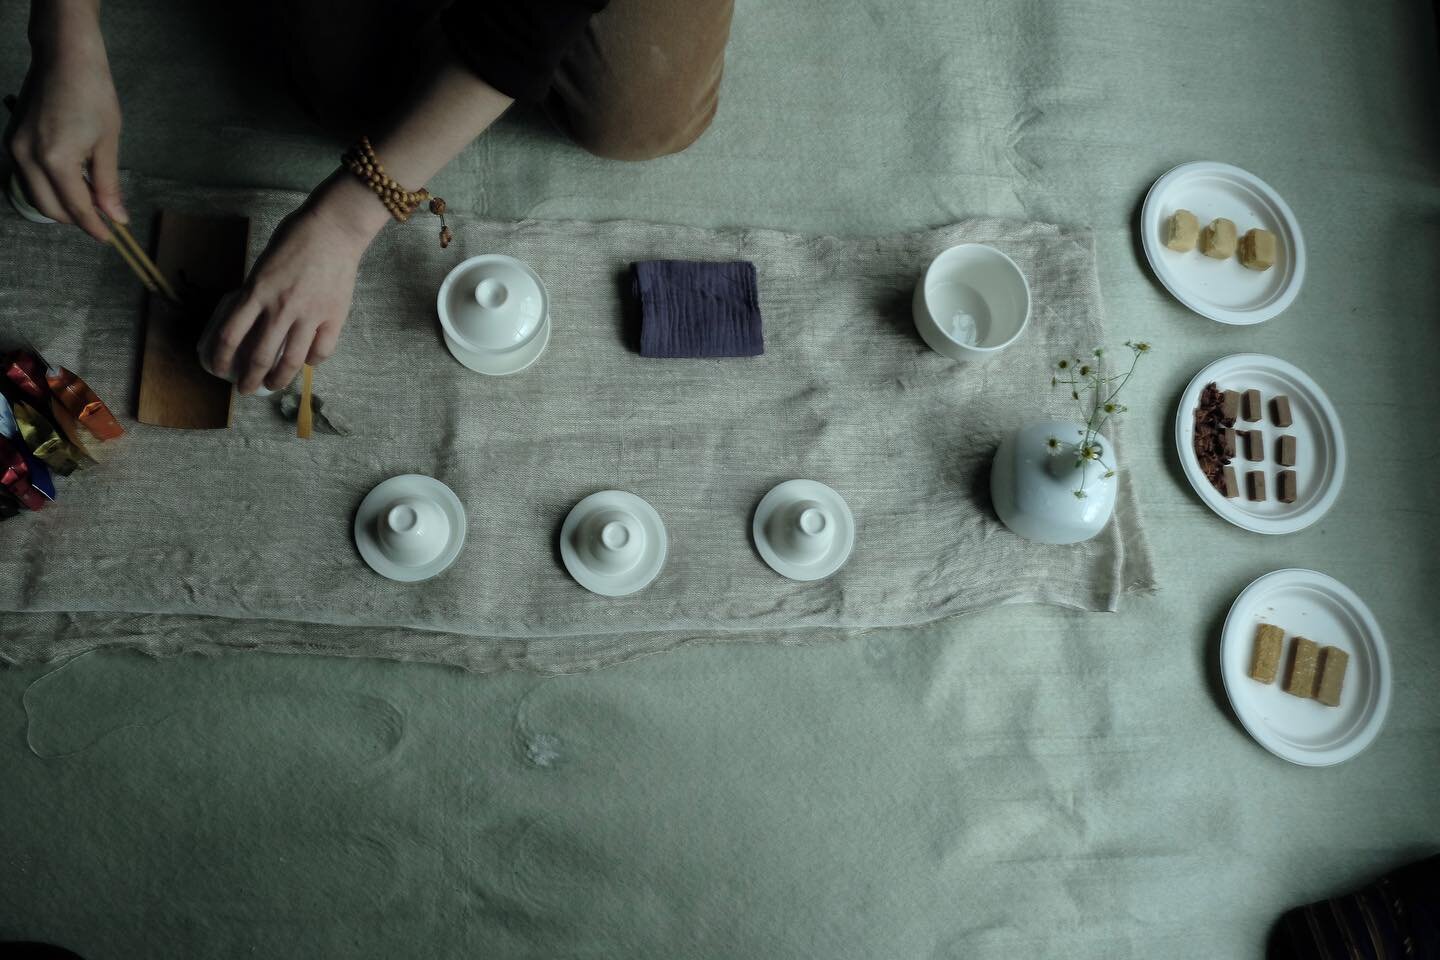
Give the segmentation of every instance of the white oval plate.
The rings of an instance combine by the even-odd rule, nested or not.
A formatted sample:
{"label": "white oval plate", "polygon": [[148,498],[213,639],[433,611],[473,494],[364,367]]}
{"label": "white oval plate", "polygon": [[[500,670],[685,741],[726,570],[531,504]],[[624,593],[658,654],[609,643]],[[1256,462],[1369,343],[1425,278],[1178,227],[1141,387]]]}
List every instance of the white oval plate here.
{"label": "white oval plate", "polygon": [[[1282,569],[1262,576],[1243,590],[1233,604],[1222,629],[1219,653],[1222,680],[1231,705],[1245,730],[1269,751],[1286,760],[1305,766],[1328,766],[1348,760],[1369,745],[1380,731],[1388,711],[1392,682],[1388,652],[1382,632],[1372,613],[1352,590],[1325,574],[1303,569]],[[1294,636],[1300,635],[1318,644],[1338,647],[1350,655],[1338,708],[1286,693],[1282,686]],[[1261,623],[1271,623],[1285,630],[1281,669],[1274,684],[1263,684],[1248,677],[1256,630]]]}
{"label": "white oval plate", "polygon": [[[1155,181],[1143,204],[1140,221],[1142,245],[1152,270],[1173,296],[1196,313],[1222,323],[1240,325],[1260,323],[1283,312],[1301,290],[1307,265],[1303,236],[1292,210],[1272,187],[1241,168],[1222,163],[1199,161],[1179,165]],[[1241,237],[1251,226],[1270,230],[1278,239],[1277,261],[1271,269],[1257,273],[1242,266],[1237,255],[1220,262],[1194,250],[1183,253],[1169,249],[1164,242],[1167,220],[1178,208],[1194,212],[1202,228],[1218,216],[1233,220]]]}
{"label": "white oval plate", "polygon": [[[1283,534],[1299,531],[1318,521],[1333,505],[1343,485],[1347,456],[1342,427],[1335,408],[1315,381],[1294,365],[1275,357],[1257,354],[1235,354],[1216,361],[1202,369],[1181,394],[1175,417],[1176,448],[1186,477],[1203,502],[1223,518],[1244,529],[1263,534]],[[1264,434],[1265,460],[1255,464],[1243,457],[1243,440],[1237,443],[1237,455],[1233,461],[1241,495],[1231,501],[1206,480],[1193,451],[1193,414],[1203,387],[1213,380],[1221,390],[1257,388],[1262,393],[1263,419],[1254,425],[1237,418],[1235,430],[1258,428]],[[1294,435],[1298,444],[1295,467],[1280,468],[1274,460],[1279,436]],[[1267,500],[1261,502],[1248,501],[1245,473],[1258,468],[1266,473]],[[1272,424],[1271,399],[1280,393],[1289,396],[1293,424],[1286,429]],[[1297,498],[1293,504],[1278,501],[1278,472],[1293,468],[1297,474]]]}

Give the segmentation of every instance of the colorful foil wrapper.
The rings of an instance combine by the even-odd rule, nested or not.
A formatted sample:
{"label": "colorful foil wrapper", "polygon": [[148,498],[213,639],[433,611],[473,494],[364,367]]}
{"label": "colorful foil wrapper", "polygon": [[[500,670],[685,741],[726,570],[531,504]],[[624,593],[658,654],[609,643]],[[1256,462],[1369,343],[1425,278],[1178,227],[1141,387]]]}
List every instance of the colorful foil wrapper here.
{"label": "colorful foil wrapper", "polygon": [[84,457],[56,428],[47,418],[33,407],[23,401],[15,401],[10,404],[14,419],[18,424],[20,435],[32,455],[41,460],[60,476],[68,476],[83,465]]}
{"label": "colorful foil wrapper", "polygon": [[28,455],[19,443],[0,436],[0,489],[29,510],[41,510],[56,498],[53,483],[43,464]]}
{"label": "colorful foil wrapper", "polygon": [[46,370],[46,380],[58,403],[94,436],[101,441],[115,439],[125,432],[111,412],[84,380],[67,369],[51,367]]}
{"label": "colorful foil wrapper", "polygon": [[45,371],[46,367],[39,355],[32,351],[21,348],[12,350],[0,359],[0,366],[7,381],[16,392],[33,402],[44,404],[47,396]]}

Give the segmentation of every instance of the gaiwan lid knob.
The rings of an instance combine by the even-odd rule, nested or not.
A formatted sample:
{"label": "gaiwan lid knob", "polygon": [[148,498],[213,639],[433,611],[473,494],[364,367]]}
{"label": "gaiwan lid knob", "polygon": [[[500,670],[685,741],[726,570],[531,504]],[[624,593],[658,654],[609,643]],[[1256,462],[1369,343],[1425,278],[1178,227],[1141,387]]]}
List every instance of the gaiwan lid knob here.
{"label": "gaiwan lid knob", "polygon": [[547,294],[537,274],[521,261],[501,254],[487,254],[468,259],[455,267],[445,279],[439,295],[439,311],[442,324],[453,337],[472,350],[498,352],[513,349],[531,340],[540,328],[548,312]]}

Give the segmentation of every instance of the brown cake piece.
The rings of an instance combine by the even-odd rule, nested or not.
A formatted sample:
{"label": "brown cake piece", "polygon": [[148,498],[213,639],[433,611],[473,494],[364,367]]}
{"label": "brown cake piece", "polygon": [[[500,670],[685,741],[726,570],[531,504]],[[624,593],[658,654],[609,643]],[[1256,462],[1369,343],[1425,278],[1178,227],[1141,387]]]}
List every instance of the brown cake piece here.
{"label": "brown cake piece", "polygon": [[1343,681],[1348,664],[1349,656],[1345,651],[1333,646],[1326,646],[1321,649],[1319,657],[1319,674],[1314,686],[1314,698],[1321,703],[1333,707],[1338,707],[1340,703]]}
{"label": "brown cake piece", "polygon": [[1263,470],[1247,472],[1247,482],[1250,500],[1258,502],[1266,501],[1266,478]]}
{"label": "brown cake piece", "polygon": [[1284,395],[1278,395],[1272,399],[1271,405],[1272,409],[1272,418],[1275,425],[1281,427],[1288,427],[1292,425],[1293,421],[1288,397]]}
{"label": "brown cake piece", "polygon": [[1239,418],[1241,398],[1239,392],[1234,390],[1226,390],[1221,394],[1222,402],[1222,416],[1232,422]]}
{"label": "brown cake piece", "polygon": [[1297,452],[1296,439],[1293,435],[1283,435],[1278,439],[1276,460],[1279,465],[1288,467],[1295,466]]}
{"label": "brown cake piece", "polygon": [[1319,650],[1318,645],[1309,639],[1297,636],[1291,646],[1291,652],[1284,685],[1285,691],[1297,697],[1310,698],[1314,696]]}
{"label": "brown cake piece", "polygon": [[1279,501],[1287,504],[1295,502],[1297,495],[1297,476],[1295,470],[1286,470],[1278,472],[1277,481],[1278,490],[1277,495]]}
{"label": "brown cake piece", "polygon": [[1221,490],[1225,496],[1230,499],[1238,498],[1240,493],[1239,486],[1233,466],[1226,465],[1223,469]]}
{"label": "brown cake piece", "polygon": [[1277,674],[1282,652],[1284,632],[1279,626],[1261,623],[1257,629],[1249,676],[1253,679],[1266,684],[1274,682]]}
{"label": "brown cake piece", "polygon": [[1258,389],[1247,389],[1243,395],[1243,419],[1249,422],[1259,422],[1263,416],[1260,393]]}
{"label": "brown cake piece", "polygon": [[1264,460],[1264,440],[1262,431],[1253,429],[1245,432],[1245,439],[1246,459],[1252,462],[1260,462]]}
{"label": "brown cake piece", "polygon": [[1237,446],[1237,432],[1233,428],[1227,427],[1222,431],[1222,448],[1224,455],[1229,458],[1233,458],[1236,454]]}

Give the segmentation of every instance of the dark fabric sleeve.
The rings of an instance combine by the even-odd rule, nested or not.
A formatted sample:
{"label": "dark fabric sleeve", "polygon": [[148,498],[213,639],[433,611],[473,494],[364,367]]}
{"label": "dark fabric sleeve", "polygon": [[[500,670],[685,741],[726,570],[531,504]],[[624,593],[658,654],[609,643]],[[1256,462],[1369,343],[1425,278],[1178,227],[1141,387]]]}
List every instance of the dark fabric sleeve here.
{"label": "dark fabric sleeve", "polygon": [[442,15],[443,26],[458,55],[475,73],[500,92],[519,101],[537,101],[548,91],[560,60],[585,29],[591,17],[605,7],[609,0],[456,0]]}

